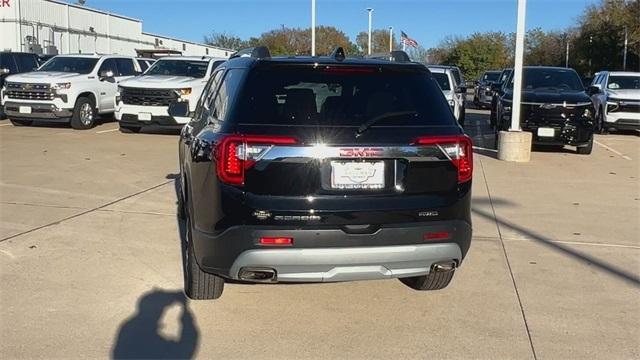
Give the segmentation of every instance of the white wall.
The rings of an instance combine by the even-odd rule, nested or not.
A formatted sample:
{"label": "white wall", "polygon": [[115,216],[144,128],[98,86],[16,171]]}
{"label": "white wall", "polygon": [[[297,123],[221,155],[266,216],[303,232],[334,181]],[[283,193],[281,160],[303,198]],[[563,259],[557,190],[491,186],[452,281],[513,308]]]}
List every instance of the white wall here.
{"label": "white wall", "polygon": [[[142,21],[85,7],[76,6],[54,0],[10,0],[11,8],[0,8],[0,50],[9,49],[16,51],[27,51],[26,47],[19,44],[25,42],[25,36],[30,35],[36,38],[44,50],[46,45],[55,45],[59,53],[111,53],[127,55],[136,55],[135,49],[155,49],[155,39],[159,37],[162,41],[160,48],[165,48],[181,51],[185,55],[207,55],[207,48],[209,56],[228,57],[231,51],[171,38],[142,32]],[[17,18],[22,18],[22,26],[18,25]],[[20,28],[22,32],[20,41]]]}

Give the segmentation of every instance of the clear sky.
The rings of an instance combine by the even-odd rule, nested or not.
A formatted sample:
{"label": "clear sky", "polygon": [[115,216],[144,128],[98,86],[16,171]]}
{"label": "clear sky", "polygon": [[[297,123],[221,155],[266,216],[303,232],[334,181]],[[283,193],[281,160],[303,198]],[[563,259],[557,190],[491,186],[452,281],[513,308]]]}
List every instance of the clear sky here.
{"label": "clear sky", "polygon": [[[397,35],[401,29],[426,48],[435,46],[446,36],[466,35],[478,31],[493,31],[514,32],[516,26],[515,21],[517,6],[517,0],[317,0],[317,21],[319,25],[330,25],[338,27],[354,40],[357,33],[368,29],[366,7],[374,7],[373,28],[386,28],[392,25]],[[310,27],[310,0],[87,0],[87,6],[136,18],[143,20],[143,31],[199,42],[203,41],[203,36],[211,31],[226,32],[245,39],[284,25],[288,27]],[[598,0],[529,0],[527,8],[527,29],[540,27],[546,30],[558,30],[574,24],[584,8]]]}

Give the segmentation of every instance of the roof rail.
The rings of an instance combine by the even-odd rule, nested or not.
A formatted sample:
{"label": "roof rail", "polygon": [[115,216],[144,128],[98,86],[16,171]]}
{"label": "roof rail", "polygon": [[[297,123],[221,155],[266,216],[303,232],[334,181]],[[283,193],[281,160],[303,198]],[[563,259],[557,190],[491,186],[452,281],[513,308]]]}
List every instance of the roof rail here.
{"label": "roof rail", "polygon": [[386,60],[394,62],[411,62],[411,61],[407,53],[403,51],[398,50],[396,51],[392,51],[388,53],[377,53],[366,56],[366,58],[384,60]]}
{"label": "roof rail", "polygon": [[242,49],[232,54],[229,59],[240,57],[250,57],[259,59],[266,58],[270,58],[271,56],[269,49],[265,46],[258,46],[254,47]]}

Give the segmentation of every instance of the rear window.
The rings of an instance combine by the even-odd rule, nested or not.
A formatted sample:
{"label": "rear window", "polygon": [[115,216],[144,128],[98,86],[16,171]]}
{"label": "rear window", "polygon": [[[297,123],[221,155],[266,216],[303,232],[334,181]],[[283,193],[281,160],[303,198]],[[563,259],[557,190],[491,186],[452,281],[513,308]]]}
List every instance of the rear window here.
{"label": "rear window", "polygon": [[451,90],[448,75],[444,73],[432,73],[432,75],[434,79],[438,84],[442,90],[446,91],[447,90]]}
{"label": "rear window", "polygon": [[370,119],[392,113],[404,113],[376,122],[376,125],[450,125],[456,123],[438,86],[426,72],[382,70],[372,67],[358,67],[336,68],[332,71],[325,66],[315,67],[287,65],[285,66],[269,66],[254,68],[249,74],[239,101],[236,116],[237,122],[245,124],[337,125],[350,126],[358,126]]}
{"label": "rear window", "polygon": [[500,73],[498,72],[490,72],[492,73],[486,72],[483,77],[482,80],[487,81],[496,81],[499,79],[500,75]]}

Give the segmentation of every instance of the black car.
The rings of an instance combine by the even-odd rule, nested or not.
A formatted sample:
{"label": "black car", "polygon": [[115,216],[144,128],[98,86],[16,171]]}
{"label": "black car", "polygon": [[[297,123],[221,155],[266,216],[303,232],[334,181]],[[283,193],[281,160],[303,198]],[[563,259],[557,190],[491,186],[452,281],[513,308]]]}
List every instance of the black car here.
{"label": "black car", "polygon": [[[30,72],[38,68],[39,64],[38,55],[32,53],[10,52],[0,52],[0,90],[3,88],[6,77],[13,74]],[[4,118],[4,112],[1,106],[0,109],[0,119]]]}
{"label": "black car", "polygon": [[506,68],[502,70],[502,71],[497,81],[492,84],[492,96],[490,118],[490,123],[492,128],[495,128],[496,124],[496,116],[497,104],[499,99],[503,94],[503,89],[507,81],[510,77],[514,69]]}
{"label": "black car", "polygon": [[475,106],[479,108],[490,106],[492,98],[493,92],[492,85],[496,82],[498,82],[502,71],[494,70],[491,71],[485,71],[476,83],[474,91],[474,96],[473,101]]}
{"label": "black car", "polygon": [[240,52],[219,67],[208,82],[194,113],[189,115],[186,103],[173,103],[168,110],[172,116],[191,116],[193,120],[183,128],[179,142],[180,182],[178,214],[186,220],[184,248],[185,293],[192,299],[214,299],[221,295],[225,280],[256,282],[326,282],[397,278],[416,290],[434,290],[446,287],[469,249],[471,238],[470,200],[473,164],[471,141],[457,124],[442,93],[426,67],[397,54],[387,57],[394,60],[345,58],[340,47],[330,57],[270,57],[268,49],[260,47]]}
{"label": "black car", "polygon": [[[578,154],[590,154],[593,146],[594,120],[595,109],[578,75],[573,69],[554,67],[524,67],[523,72],[520,123],[522,130],[532,132],[534,145],[576,146]],[[513,97],[513,76],[511,76],[503,89],[504,93],[498,100],[496,114],[496,139],[498,130],[509,130],[511,118],[511,108]]]}

